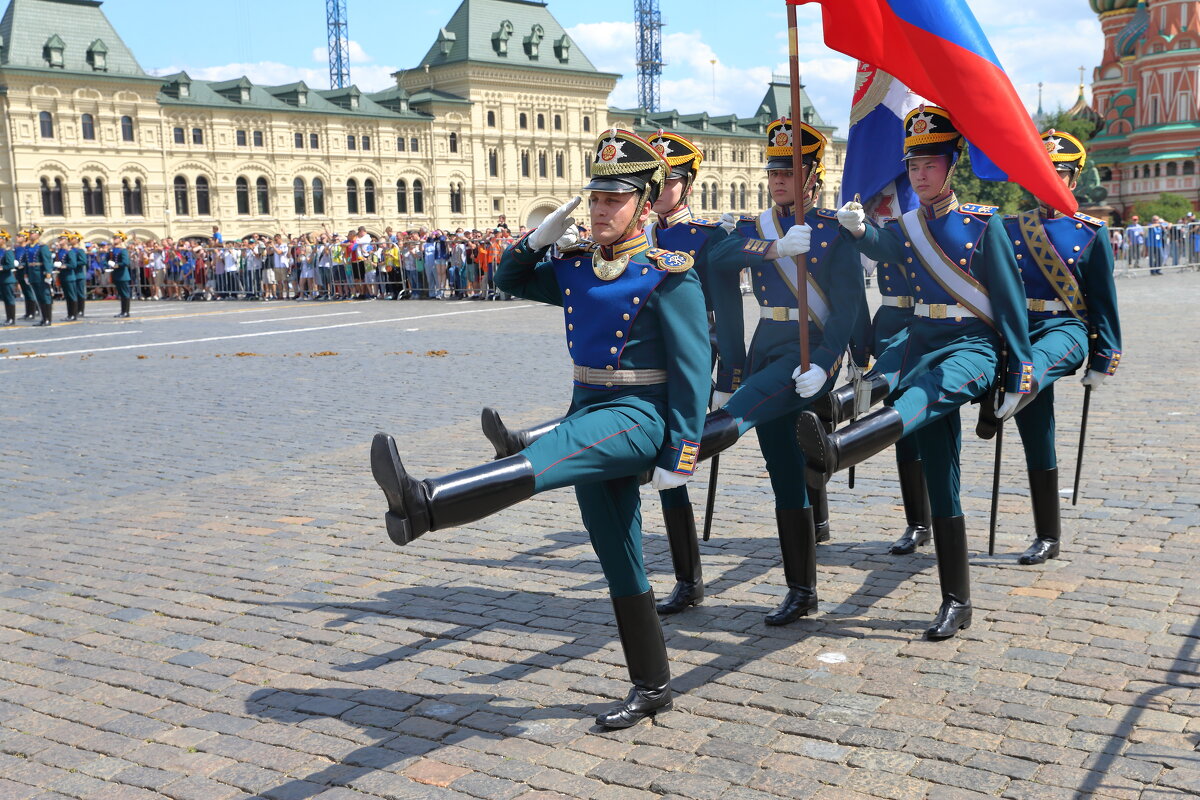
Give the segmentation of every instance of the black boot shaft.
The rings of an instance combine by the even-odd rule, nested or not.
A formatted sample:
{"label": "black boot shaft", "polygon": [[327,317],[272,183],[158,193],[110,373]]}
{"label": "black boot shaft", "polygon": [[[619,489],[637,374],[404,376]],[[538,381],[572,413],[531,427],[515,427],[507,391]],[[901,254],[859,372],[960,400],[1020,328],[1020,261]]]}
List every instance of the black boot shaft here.
{"label": "black boot shaft", "polygon": [[889,552],[894,555],[905,555],[914,552],[916,548],[928,542],[931,536],[932,522],[930,505],[924,471],[923,462],[919,460],[897,463],[900,490],[907,524],[905,532],[891,547]]}
{"label": "black boot shaft", "polygon": [[765,618],[766,624],[774,626],[787,624],[816,610],[818,605],[816,569],[816,532],[811,506],[800,509],[776,509],[777,530],[788,592],[780,605]]}
{"label": "black boot shaft", "polygon": [[1037,538],[1058,541],[1061,537],[1060,498],[1058,492],[1058,468],[1054,468],[1047,470],[1029,470],[1030,493],[1036,536]]}
{"label": "black boot shaft", "polygon": [[611,598],[622,648],[633,689],[624,702],[599,715],[596,720],[598,725],[608,728],[626,728],[657,712],[671,707],[670,668],[661,626],[655,607],[653,592],[649,591],[638,595]]}
{"label": "black boot shaft", "polygon": [[[812,410],[824,421],[835,427],[853,418],[855,409],[855,387],[853,383],[848,383],[833,390],[813,403]],[[891,388],[886,379],[878,375],[866,375],[862,381],[869,386],[870,396],[870,407],[877,405],[887,398]]]}
{"label": "black boot shaft", "polygon": [[531,463],[523,456],[517,455],[490,462],[442,477],[425,480],[429,508],[430,530],[436,530],[459,526],[481,519],[532,496],[534,492],[534,472]]}
{"label": "black boot shaft", "polygon": [[670,595],[656,606],[658,613],[663,615],[677,613],[701,602],[704,595],[704,589],[694,512],[690,503],[685,506],[663,508],[664,521],[671,555],[676,584]]}
{"label": "black boot shaft", "polygon": [[830,540],[830,531],[829,510],[827,486],[824,481],[813,481],[810,474],[806,480],[806,487],[814,522],[817,544]]}
{"label": "black boot shaft", "polygon": [[705,419],[699,449],[698,460],[706,460],[718,454],[736,443],[740,435],[736,421],[725,409],[719,409],[708,414]]}
{"label": "black boot shaft", "polygon": [[886,406],[832,433],[828,433],[823,422],[811,410],[801,413],[797,425],[797,436],[799,444],[805,455],[809,471],[826,479],[836,472],[854,466],[890,446],[900,439],[905,431],[901,414],[892,408]]}

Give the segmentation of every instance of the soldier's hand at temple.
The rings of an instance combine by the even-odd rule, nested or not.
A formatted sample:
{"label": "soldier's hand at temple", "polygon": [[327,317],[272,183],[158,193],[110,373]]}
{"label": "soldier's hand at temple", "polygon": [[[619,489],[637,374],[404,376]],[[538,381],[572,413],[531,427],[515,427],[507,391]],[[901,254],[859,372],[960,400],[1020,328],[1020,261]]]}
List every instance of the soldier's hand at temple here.
{"label": "soldier's hand at temple", "polygon": [[717,410],[727,404],[732,397],[732,393],[715,390],[713,391],[711,403],[711,410]]}
{"label": "soldier's hand at temple", "polygon": [[810,248],[812,228],[806,224],[792,226],[782,238],[773,243],[776,258],[790,257],[807,253]]}
{"label": "soldier's hand at temple", "polygon": [[577,196],[548,214],[541,224],[528,236],[528,245],[536,251],[550,246],[563,236],[569,227],[575,224],[575,220],[569,216],[581,202],[581,197]]}
{"label": "soldier's hand at temple", "polygon": [[669,471],[661,467],[656,467],[652,475],[651,484],[654,489],[658,491],[662,491],[675,488],[682,486],[690,479],[691,475],[685,475]]}
{"label": "soldier's hand at temple", "polygon": [[558,250],[563,250],[572,246],[579,241],[580,238],[578,226],[572,223],[566,230],[557,240],[555,244]]}
{"label": "soldier's hand at temple", "polygon": [[733,233],[736,227],[736,218],[731,213],[727,212],[722,214],[719,220],[719,226],[728,233]]}
{"label": "soldier's hand at temple", "polygon": [[798,366],[793,372],[792,377],[796,385],[795,392],[802,397],[810,397],[817,393],[826,381],[828,376],[823,368],[815,364],[804,370]]}
{"label": "soldier's hand at temple", "polygon": [[837,212],[838,223],[856,238],[861,238],[866,229],[865,220],[865,212],[861,203],[854,201],[848,201]]}
{"label": "soldier's hand at temple", "polygon": [[1088,369],[1080,381],[1082,385],[1095,389],[1100,388],[1107,376],[1104,372]]}
{"label": "soldier's hand at temple", "polygon": [[1006,393],[1000,405],[996,410],[996,417],[1002,421],[1012,417],[1021,398],[1021,394],[1011,393]]}

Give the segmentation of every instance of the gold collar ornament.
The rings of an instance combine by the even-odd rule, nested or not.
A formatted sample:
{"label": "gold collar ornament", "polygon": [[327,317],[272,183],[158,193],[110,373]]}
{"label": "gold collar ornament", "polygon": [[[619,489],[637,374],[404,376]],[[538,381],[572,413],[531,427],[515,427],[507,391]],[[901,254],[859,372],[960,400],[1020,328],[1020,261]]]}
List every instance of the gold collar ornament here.
{"label": "gold collar ornament", "polygon": [[592,269],[597,278],[604,281],[610,281],[614,280],[624,273],[632,256],[628,254],[620,255],[610,261],[602,257],[599,248],[592,255]]}

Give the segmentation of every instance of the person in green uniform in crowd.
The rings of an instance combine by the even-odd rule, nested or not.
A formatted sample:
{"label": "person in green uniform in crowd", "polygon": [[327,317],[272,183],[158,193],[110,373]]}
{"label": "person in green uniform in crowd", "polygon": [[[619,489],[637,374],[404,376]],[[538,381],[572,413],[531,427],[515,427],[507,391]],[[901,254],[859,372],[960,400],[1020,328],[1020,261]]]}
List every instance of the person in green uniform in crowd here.
{"label": "person in green uniform in crowd", "polygon": [[132,273],[128,251],[124,246],[127,236],[122,232],[118,231],[114,236],[110,246],[107,263],[111,273],[112,281],[120,301],[120,311],[114,318],[130,318],[131,289]]}
{"label": "person in green uniform in crowd", "polygon": [[965,525],[959,497],[961,427],[959,408],[987,391],[1002,369],[1003,398],[996,414],[1001,420],[1013,415],[1020,395],[1030,393],[1033,369],[1024,292],[1012,247],[994,206],[961,205],[949,185],[964,141],[945,109],[922,105],[905,116],[905,156],[909,178],[921,206],[879,227],[866,224],[862,205],[849,201],[838,212],[842,238],[876,261],[903,264],[914,301],[914,315],[905,333],[897,336],[879,357],[873,372],[888,385],[888,405],[830,434],[812,412],[803,413],[796,433],[813,472],[825,475],[853,466],[915,432],[929,493],[934,541],[943,600],[926,638],[947,639],[971,624],[969,561]]}
{"label": "person in green uniform in crowd", "polygon": [[27,259],[29,233],[26,229],[18,233],[15,241],[14,256],[16,267],[16,279],[21,291],[26,313],[19,319],[23,320],[31,320],[36,318],[38,308],[34,293],[29,283],[27,275],[28,270]]}
{"label": "person in green uniform in crowd", "polygon": [[[1021,564],[1038,564],[1059,555],[1061,532],[1055,440],[1054,381],[1075,372],[1087,361],[1083,384],[1097,389],[1118,368],[1121,352],[1121,336],[1113,274],[1114,264],[1109,233],[1103,221],[1084,214],[1068,217],[1042,204],[1036,209],[1005,219],[1005,227],[1013,243],[1026,294],[1032,350],[1034,394],[1023,396],[1014,417],[1025,450],[1036,539],[1019,558]],[[1052,162],[1068,189],[1074,190],[1077,176],[1086,163],[1086,149],[1076,137],[1053,129],[1041,134]]]}
{"label": "person in green uniform in crowd", "polygon": [[74,309],[67,319],[80,319],[84,318],[85,305],[87,293],[87,254],[81,246],[82,236],[77,232],[72,232],[67,235],[68,243],[68,249],[65,261],[65,267],[63,280],[71,283],[74,299]]}
{"label": "person in green uniform in crowd", "polygon": [[703,294],[690,254],[651,247],[644,230],[652,205],[663,189],[669,166],[649,143],[629,131],[613,129],[598,137],[591,169],[589,216],[595,242],[550,256],[548,250],[568,233],[579,197],[561,206],[504,254],[496,272],[496,285],[504,292],[563,308],[568,352],[574,363],[574,393],[567,418],[517,454],[439,478],[417,480],[405,472],[393,437],[377,433],[371,448],[372,473],[387,499],[386,528],[392,541],[402,546],[427,532],[468,524],[544,491],[574,485],[584,523],[607,580],[632,687],[625,700],[597,717],[598,726],[622,729],[673,705],[667,652],[642,558],[639,491],[640,475],[652,471],[652,485],[660,491],[684,485],[693,473],[710,386],[710,353]]}
{"label": "person in green uniform in crowd", "polygon": [[17,283],[16,274],[16,262],[13,251],[10,247],[11,236],[7,230],[0,230],[0,299],[3,303],[5,316],[3,326],[8,327],[16,324],[16,308],[15,287]]}
{"label": "person in green uniform in crowd", "polygon": [[[737,274],[718,275],[708,269],[708,253],[712,243],[725,237],[729,231],[718,222],[694,217],[688,203],[703,156],[698,146],[683,136],[660,129],[649,141],[667,162],[670,168],[664,190],[652,206],[656,219],[645,226],[646,235],[652,246],[688,253],[696,260],[693,269],[703,288],[718,391],[732,391],[740,380],[745,351],[741,327],[730,325],[719,327],[715,321],[718,317],[743,314]],[[660,492],[665,526],[677,584],[668,597],[656,605],[659,614],[671,614],[701,602],[704,593],[694,512],[686,486]],[[482,415],[483,432],[496,449],[497,458],[513,455],[562,421],[558,419],[525,430],[509,431],[493,408],[485,408]],[[722,330],[734,338],[721,342],[716,338]],[[740,365],[736,370],[726,366],[730,358]],[[719,353],[730,353],[730,357],[718,359]]]}
{"label": "person in green uniform in crowd", "polygon": [[72,279],[73,270],[67,264],[69,253],[67,235],[65,232],[55,240],[52,249],[54,260],[54,267],[67,309],[66,321],[72,321],[76,319],[74,311],[75,307],[75,286]]}
{"label": "person in green uniform in crowd", "polygon": [[51,289],[55,267],[55,255],[48,243],[42,242],[42,229],[34,227],[29,233],[29,239],[26,249],[26,276],[34,298],[43,316],[36,326],[52,326],[53,297]]}

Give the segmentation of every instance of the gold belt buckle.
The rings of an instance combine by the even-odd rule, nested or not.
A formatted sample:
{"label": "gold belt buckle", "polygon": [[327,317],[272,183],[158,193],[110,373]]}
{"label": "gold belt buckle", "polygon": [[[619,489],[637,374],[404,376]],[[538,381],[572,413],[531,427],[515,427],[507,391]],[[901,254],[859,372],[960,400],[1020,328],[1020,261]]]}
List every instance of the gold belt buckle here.
{"label": "gold belt buckle", "polygon": [[914,307],[915,303],[914,298],[910,296],[900,296],[900,308],[910,308]]}
{"label": "gold belt buckle", "polygon": [[947,305],[943,304],[930,304],[930,319],[947,319]]}
{"label": "gold belt buckle", "polygon": [[778,322],[784,322],[789,321],[790,315],[790,309],[787,307],[772,307],[772,320]]}
{"label": "gold belt buckle", "polygon": [[1046,309],[1046,301],[1043,299],[1029,299],[1029,310],[1036,312],[1044,312]]}

